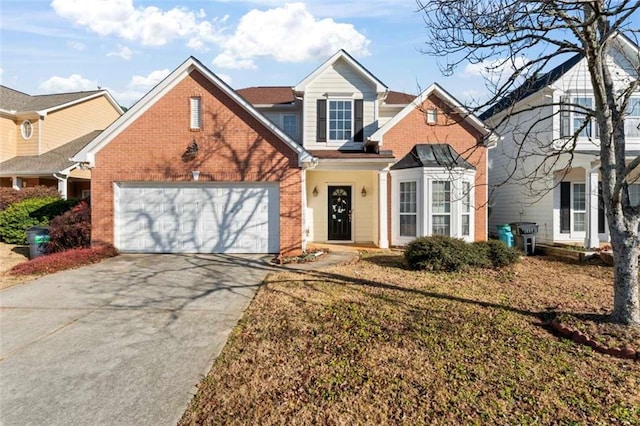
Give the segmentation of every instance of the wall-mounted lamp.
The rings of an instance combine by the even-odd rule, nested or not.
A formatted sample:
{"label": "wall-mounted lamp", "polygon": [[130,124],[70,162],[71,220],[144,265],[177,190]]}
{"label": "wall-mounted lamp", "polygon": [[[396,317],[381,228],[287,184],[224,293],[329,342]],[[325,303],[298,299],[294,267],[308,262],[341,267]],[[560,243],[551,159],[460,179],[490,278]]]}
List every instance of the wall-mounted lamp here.
{"label": "wall-mounted lamp", "polygon": [[362,197],[366,197],[367,193],[365,188],[363,185],[361,192]]}
{"label": "wall-mounted lamp", "polygon": [[196,170],[192,171],[192,176],[194,181],[198,181],[199,180],[200,172]]}
{"label": "wall-mounted lamp", "polygon": [[316,197],[318,196],[318,191],[317,186],[314,186],[312,193],[313,196]]}

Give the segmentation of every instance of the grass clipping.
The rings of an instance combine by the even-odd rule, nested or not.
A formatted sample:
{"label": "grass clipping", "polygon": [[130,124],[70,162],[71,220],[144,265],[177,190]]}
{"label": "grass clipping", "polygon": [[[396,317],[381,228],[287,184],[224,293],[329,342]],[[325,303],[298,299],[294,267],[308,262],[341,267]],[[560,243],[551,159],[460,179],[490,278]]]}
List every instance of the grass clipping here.
{"label": "grass clipping", "polygon": [[180,424],[351,424],[376,423],[445,424],[492,422],[506,424],[547,423],[640,424],[640,363],[612,358],[553,335],[540,324],[549,311],[591,312],[611,304],[611,269],[595,265],[574,265],[543,258],[526,258],[522,263],[500,271],[473,271],[462,274],[436,274],[405,270],[400,256],[373,254],[354,264],[306,274],[280,273],[269,276],[194,398]]}

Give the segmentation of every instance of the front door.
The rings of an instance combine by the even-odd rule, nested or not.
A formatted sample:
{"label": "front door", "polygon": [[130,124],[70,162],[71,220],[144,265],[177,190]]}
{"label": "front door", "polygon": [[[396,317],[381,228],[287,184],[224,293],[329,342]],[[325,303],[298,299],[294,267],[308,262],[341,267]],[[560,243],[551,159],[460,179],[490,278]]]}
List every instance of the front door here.
{"label": "front door", "polygon": [[352,239],[351,234],[351,206],[352,202],[351,193],[352,191],[350,186],[328,186],[328,192],[329,196],[328,203],[328,240],[345,241],[349,241]]}

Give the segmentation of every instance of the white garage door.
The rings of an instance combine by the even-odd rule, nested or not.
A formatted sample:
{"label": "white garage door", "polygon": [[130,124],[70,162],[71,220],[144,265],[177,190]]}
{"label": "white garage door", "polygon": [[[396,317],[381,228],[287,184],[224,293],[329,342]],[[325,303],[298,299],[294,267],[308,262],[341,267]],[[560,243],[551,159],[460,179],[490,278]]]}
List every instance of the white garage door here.
{"label": "white garage door", "polygon": [[118,183],[114,185],[115,215],[115,245],[119,250],[127,252],[162,253],[279,253],[279,189],[277,184],[253,183],[249,184],[229,183],[202,184],[198,183],[172,184],[158,183],[150,184]]}

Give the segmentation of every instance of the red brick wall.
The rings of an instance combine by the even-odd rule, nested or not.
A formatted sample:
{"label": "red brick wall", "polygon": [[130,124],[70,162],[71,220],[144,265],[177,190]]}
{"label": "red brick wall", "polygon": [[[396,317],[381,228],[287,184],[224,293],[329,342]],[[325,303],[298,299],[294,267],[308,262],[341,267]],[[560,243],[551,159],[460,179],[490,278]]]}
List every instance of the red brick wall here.
{"label": "red brick wall", "polygon": [[[415,144],[434,143],[445,143],[450,145],[464,158],[476,168],[475,194],[475,240],[487,240],[487,157],[486,148],[480,143],[481,137],[479,132],[450,111],[446,104],[435,96],[431,96],[425,102],[422,107],[411,112],[384,135],[382,150],[392,150],[395,157],[399,160],[409,152]],[[437,108],[437,125],[426,124],[425,119],[426,109]],[[388,221],[389,239],[391,242],[391,202],[388,202]],[[389,174],[388,183],[388,200],[391,200],[391,177]]]}
{"label": "red brick wall", "polygon": [[[280,192],[280,248],[282,253],[289,254],[301,251],[302,225],[301,198],[301,171],[298,167],[296,153],[289,147],[198,72],[192,72],[116,137],[96,155],[95,167],[92,172],[92,238],[94,244],[114,242],[113,182],[130,181],[140,182],[193,181],[191,171],[200,170],[200,181],[260,181],[279,182]],[[190,130],[190,97],[201,96],[202,114],[202,130]],[[187,147],[194,139],[200,147],[195,158],[186,162],[181,158]]]}

